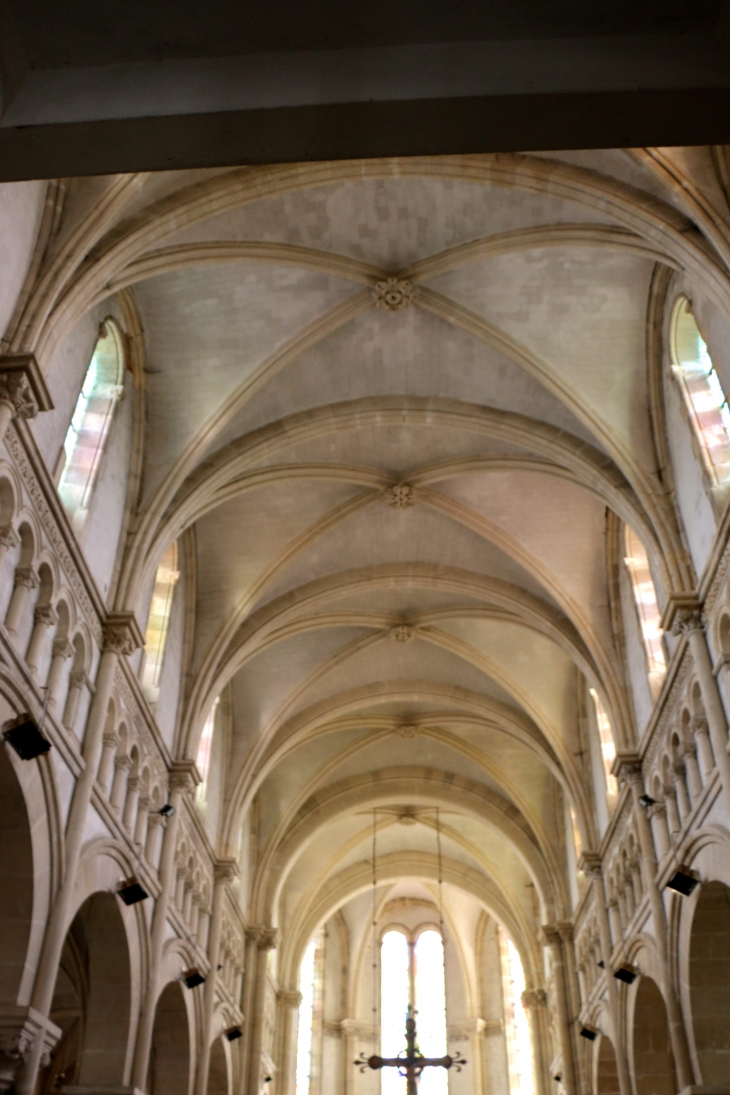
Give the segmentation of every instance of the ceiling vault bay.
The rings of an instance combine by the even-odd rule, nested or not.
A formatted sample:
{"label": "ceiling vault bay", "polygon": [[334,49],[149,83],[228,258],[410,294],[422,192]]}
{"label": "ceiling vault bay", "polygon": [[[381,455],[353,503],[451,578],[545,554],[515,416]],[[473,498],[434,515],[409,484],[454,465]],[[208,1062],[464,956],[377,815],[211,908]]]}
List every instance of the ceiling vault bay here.
{"label": "ceiling vault bay", "polygon": [[[194,757],[202,725],[215,697],[226,696],[232,733],[218,840],[221,854],[231,854],[250,810],[257,810],[258,857],[249,880],[250,915],[281,928],[280,980],[295,986],[298,960],[315,926],[367,887],[373,808],[383,833],[382,879],[435,880],[433,808],[442,810],[446,882],[498,916],[512,932],[532,978],[539,963],[532,889],[544,918],[569,916],[564,806],[571,803],[586,846],[599,842],[583,714],[588,687],[599,689],[620,748],[635,742],[634,714],[611,618],[606,538],[607,510],[633,526],[645,543],[665,598],[696,583],[653,439],[657,396],[646,354],[657,271],[686,273],[724,316],[730,318],[729,226],[665,150],[573,155],[498,155],[314,164],[79,180],[48,190],[67,212],[30,297],[21,303],[8,349],[54,359],[84,315],[118,294],[134,341],[136,380],[146,404],[146,435],[137,439],[125,548],[112,591],[116,607],[143,615],[154,570],[167,546],[182,535],[195,602],[177,722],[177,755]],[[387,277],[410,283],[413,302],[395,311],[381,306],[373,287]],[[399,830],[398,810],[419,808],[420,824]]]}

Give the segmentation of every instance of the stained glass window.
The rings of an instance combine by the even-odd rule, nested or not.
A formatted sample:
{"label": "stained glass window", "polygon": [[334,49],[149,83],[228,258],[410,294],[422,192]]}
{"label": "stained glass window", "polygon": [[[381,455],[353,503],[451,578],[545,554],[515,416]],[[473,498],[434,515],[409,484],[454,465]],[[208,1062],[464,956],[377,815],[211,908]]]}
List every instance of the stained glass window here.
{"label": "stained glass window", "polygon": [[[443,941],[438,931],[426,930],[419,935],[415,947],[415,1004],[417,1011],[417,1028],[420,1050],[425,1056],[440,1057],[447,1053],[447,1040]],[[419,1095],[448,1095],[448,1074],[443,1068],[429,1068],[423,1072],[419,1085]]]}
{"label": "stained glass window", "polygon": [[76,528],[82,524],[88,509],[94,484],[116,403],[122,391],[123,365],[124,356],[121,332],[113,320],[106,320],[102,326],[66,436],[63,449],[63,462],[58,489],[61,498]]}
{"label": "stained glass window", "polygon": [[[406,1049],[405,1023],[409,1002],[416,1010],[418,1048],[426,1056],[444,1056],[447,1051],[444,957],[443,943],[440,932],[428,928],[418,935],[415,946],[410,946],[406,936],[399,930],[386,931],[381,944],[381,1055],[392,1058]],[[448,1095],[448,1073],[442,1068],[429,1068],[422,1074],[419,1084],[420,1095]],[[406,1095],[406,1081],[396,1070],[388,1068],[381,1072],[381,1095]],[[410,998],[413,985],[414,999]]]}
{"label": "stained glass window", "polygon": [[593,702],[599,736],[602,762],[606,785],[606,797],[609,814],[613,812],[618,799],[619,789],[617,780],[611,770],[616,754],[616,750],[609,718],[597,690],[592,688],[588,690]]}
{"label": "stained glass window", "polygon": [[523,967],[519,954],[512,941],[500,926],[499,931],[506,1038],[509,1068],[510,1095],[535,1095],[533,1060],[529,1022],[526,1010],[522,1002],[522,994],[526,987]]}
{"label": "stained glass window", "polygon": [[673,367],[681,385],[696,435],[700,443],[706,468],[715,482],[722,483],[730,479],[730,409],[707,346],[700,332],[687,297],[680,297],[674,305],[671,327],[671,352]]}
{"label": "stained glass window", "polygon": [[299,1019],[297,1045],[296,1076],[296,1095],[308,1095],[310,1086],[315,982],[315,962],[316,940],[312,939],[307,947],[301,964],[299,988],[302,998],[299,1010]]}
{"label": "stained glass window", "polygon": [[178,564],[178,549],[176,541],[169,547],[157,569],[145,636],[145,659],[142,677],[142,683],[146,694],[151,703],[155,703],[159,695],[159,685],[173,599],[174,590],[179,577]]}
{"label": "stained glass window", "polygon": [[[381,1055],[385,1057],[395,1056],[405,1049],[405,1024],[409,999],[409,947],[405,935],[399,931],[388,931],[383,937],[381,947]],[[387,1068],[381,1071],[381,1095],[406,1095],[406,1079],[400,1077],[396,1069]]]}
{"label": "stained glass window", "polygon": [[204,810],[207,799],[207,787],[215,726],[216,714],[219,702],[219,696],[214,702],[204,724],[201,734],[196,759],[196,766],[202,778],[201,782],[196,786],[195,798],[196,804],[200,809]]}
{"label": "stained glass window", "polygon": [[656,698],[666,673],[666,659],[662,639],[662,633],[660,625],[661,613],[646,551],[642,541],[627,524],[624,528],[625,540],[625,564],[631,579],[633,593],[646,655],[648,676],[652,696]]}

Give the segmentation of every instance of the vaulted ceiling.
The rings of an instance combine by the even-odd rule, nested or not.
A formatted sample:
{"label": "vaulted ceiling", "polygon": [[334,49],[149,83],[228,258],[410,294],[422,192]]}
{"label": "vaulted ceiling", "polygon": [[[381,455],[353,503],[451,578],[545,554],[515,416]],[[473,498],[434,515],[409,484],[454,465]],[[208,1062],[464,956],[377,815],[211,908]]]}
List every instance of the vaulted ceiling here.
{"label": "vaulted ceiling", "polygon": [[710,301],[725,302],[728,282],[713,251],[712,214],[725,200],[719,184],[711,181],[709,152],[695,152],[707,188],[692,195],[678,181],[685,167],[667,155],[620,152],[362,162],[87,180],[72,191],[77,249],[83,230],[87,254],[44,327],[49,346],[57,344],[87,307],[116,292],[136,314],[144,354],[147,412],[139,504],[116,593],[117,607],[139,607],[165,546],[184,535],[195,564],[195,612],[178,749],[194,757],[202,722],[216,695],[227,695],[232,728],[219,846],[234,847],[243,818],[255,807],[260,862],[252,883],[251,916],[274,919],[288,940],[280,960],[290,973],[316,924],[367,888],[375,807],[381,878],[433,887],[437,872],[434,810],[439,808],[445,883],[501,917],[529,959],[536,918],[569,915],[564,806],[572,803],[586,844],[598,840],[583,716],[587,688],[599,689],[619,744],[632,741],[634,716],[611,623],[606,514],[628,522],[642,535],[665,593],[692,585],[692,575],[659,473],[652,426],[646,325],[658,269],[687,271]]}

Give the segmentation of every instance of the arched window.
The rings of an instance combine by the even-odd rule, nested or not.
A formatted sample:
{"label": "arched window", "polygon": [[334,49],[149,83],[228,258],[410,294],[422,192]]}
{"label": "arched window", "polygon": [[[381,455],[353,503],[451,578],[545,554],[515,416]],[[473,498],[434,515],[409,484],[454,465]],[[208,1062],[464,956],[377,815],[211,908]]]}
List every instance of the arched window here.
{"label": "arched window", "polygon": [[219,704],[220,696],[213,703],[206,719],[201,733],[196,760],[196,766],[202,778],[200,783],[196,786],[195,797],[196,804],[204,813],[207,800],[207,790],[217,709]]}
{"label": "arched window", "polygon": [[[381,943],[381,1055],[392,1058],[405,1049],[405,1023],[408,1006],[412,1006],[417,1014],[418,1046],[426,1056],[444,1056],[447,1051],[444,956],[442,936],[434,929],[426,929],[418,935],[415,946],[411,946],[403,932],[396,930],[386,932]],[[422,1074],[419,1084],[420,1095],[448,1095],[448,1076],[443,1068],[429,1068]],[[381,1073],[381,1095],[406,1095],[406,1080],[394,1069],[383,1069]]]}
{"label": "arched window", "polygon": [[674,371],[680,383],[697,438],[700,444],[706,469],[715,483],[725,483],[730,477],[730,411],[723,389],[706,345],[686,297],[679,297],[674,306],[671,323],[671,354]]}
{"label": "arched window", "polygon": [[149,613],[145,637],[145,659],[142,677],[143,687],[149,701],[155,704],[159,695],[159,686],[173,600],[174,590],[179,577],[177,541],[167,549],[157,569]]}
{"label": "arched window", "polygon": [[660,624],[661,617],[655,588],[646,551],[642,542],[627,524],[624,528],[625,540],[625,562],[631,581],[646,656],[648,677],[652,695],[655,699],[666,673],[666,659],[662,639]]}
{"label": "arched window", "polygon": [[505,1023],[505,1034],[508,1054],[510,1095],[534,1095],[535,1090],[531,1039],[527,1014],[522,1001],[522,995],[526,987],[523,966],[518,952],[509,936],[500,926],[499,932]]}
{"label": "arched window", "polygon": [[99,335],[64,443],[62,468],[58,488],[60,496],[76,527],[80,527],[88,511],[92,492],[116,403],[122,391],[124,352],[121,332],[113,320],[107,318],[101,326]]}
{"label": "arched window", "polygon": [[617,803],[619,791],[618,782],[612,772],[612,767],[616,754],[616,750],[609,719],[600,697],[596,689],[590,687],[589,692],[593,702],[600,743],[601,755],[606,787],[606,797],[609,816],[613,811]]}
{"label": "arched window", "polygon": [[312,1082],[319,1070],[319,1056],[315,1042],[322,1029],[323,1014],[324,964],[324,945],[325,933],[322,929],[310,942],[305,952],[300,969],[299,988],[302,998],[299,1010],[299,1020],[297,1040],[296,1079],[296,1095],[308,1095],[312,1089]]}

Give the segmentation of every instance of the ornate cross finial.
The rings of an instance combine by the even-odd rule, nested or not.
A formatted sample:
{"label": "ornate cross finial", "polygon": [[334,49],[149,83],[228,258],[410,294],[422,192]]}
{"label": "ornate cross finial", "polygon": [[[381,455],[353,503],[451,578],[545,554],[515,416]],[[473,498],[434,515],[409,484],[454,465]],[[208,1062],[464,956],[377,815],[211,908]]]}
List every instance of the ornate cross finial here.
{"label": "ornate cross finial", "polygon": [[404,509],[412,507],[415,503],[416,499],[416,491],[414,487],[407,483],[403,482],[394,485],[388,488],[385,493],[386,500],[390,506],[396,509]]}
{"label": "ornate cross finial", "polygon": [[417,289],[410,280],[393,276],[377,281],[372,288],[372,295],[376,307],[380,309],[395,312],[406,309],[414,302],[417,295]]}

